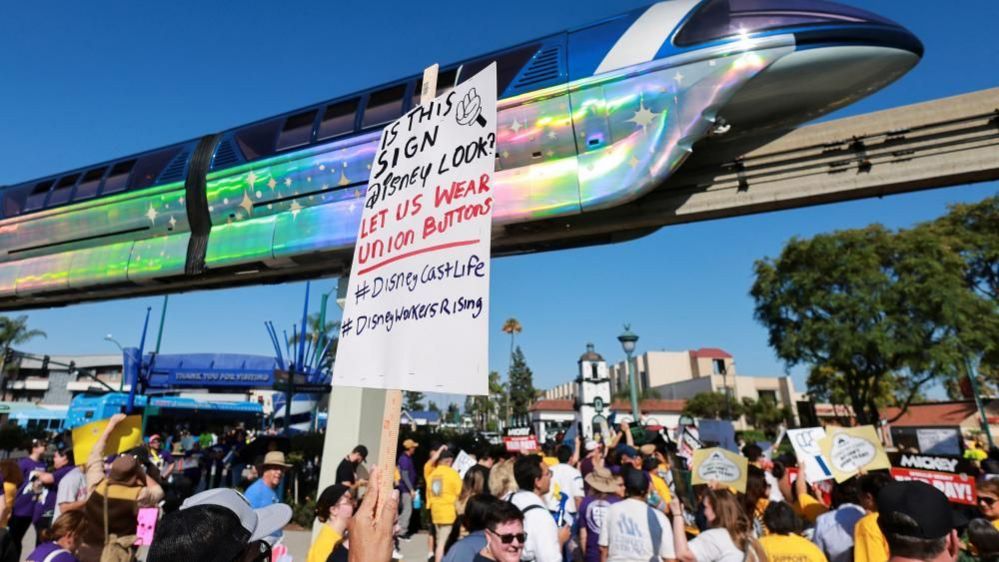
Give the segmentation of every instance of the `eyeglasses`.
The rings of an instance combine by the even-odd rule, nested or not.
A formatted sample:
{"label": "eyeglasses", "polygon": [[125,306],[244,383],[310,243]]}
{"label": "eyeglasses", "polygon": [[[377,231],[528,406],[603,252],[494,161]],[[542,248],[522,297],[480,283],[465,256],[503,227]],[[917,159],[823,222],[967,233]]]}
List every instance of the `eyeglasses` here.
{"label": "eyeglasses", "polygon": [[983,503],[987,506],[990,507],[996,503],[999,499],[991,497],[985,496],[978,496],[978,503]]}
{"label": "eyeglasses", "polygon": [[498,537],[503,544],[511,544],[515,540],[521,544],[525,544],[528,536],[526,532],[501,534],[494,532],[496,531],[488,530],[493,534]]}

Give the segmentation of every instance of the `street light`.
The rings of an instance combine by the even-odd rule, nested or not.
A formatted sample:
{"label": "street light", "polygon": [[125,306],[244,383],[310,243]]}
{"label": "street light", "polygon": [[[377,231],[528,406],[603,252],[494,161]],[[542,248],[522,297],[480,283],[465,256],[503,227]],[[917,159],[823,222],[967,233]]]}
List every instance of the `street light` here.
{"label": "street light", "polygon": [[[123,347],[120,342],[113,337],[112,334],[107,334],[104,338],[104,340],[112,343],[117,346],[124,359],[124,351]],[[120,377],[119,392],[123,392],[124,374],[124,364],[123,367],[122,374]]]}
{"label": "street light", "polygon": [[[635,349],[639,337],[635,334],[631,332],[629,324],[624,324],[624,332],[617,337],[627,357],[626,368],[628,375],[630,387],[630,396],[633,418],[633,425],[638,429],[637,433],[641,435],[641,422],[638,398],[638,388],[635,370],[632,366],[632,355]],[[633,431],[633,437],[637,437]]]}

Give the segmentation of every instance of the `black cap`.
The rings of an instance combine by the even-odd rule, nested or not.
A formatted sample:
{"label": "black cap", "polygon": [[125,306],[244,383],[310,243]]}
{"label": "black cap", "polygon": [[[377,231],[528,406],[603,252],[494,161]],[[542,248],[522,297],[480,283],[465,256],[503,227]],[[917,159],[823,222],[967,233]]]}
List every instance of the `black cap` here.
{"label": "black cap", "polygon": [[[878,522],[882,532],[929,540],[938,539],[947,535],[957,527],[963,526],[965,522],[962,516],[952,508],[945,494],[934,486],[920,481],[897,481],[888,484],[878,493],[877,504],[879,513]],[[904,514],[911,522],[892,517],[893,513]]]}

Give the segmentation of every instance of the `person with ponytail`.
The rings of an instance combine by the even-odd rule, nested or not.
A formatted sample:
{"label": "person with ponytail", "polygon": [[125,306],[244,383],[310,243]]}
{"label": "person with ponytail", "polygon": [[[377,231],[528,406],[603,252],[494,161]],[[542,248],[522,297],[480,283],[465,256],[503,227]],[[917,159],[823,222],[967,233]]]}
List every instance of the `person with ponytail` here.
{"label": "person with ponytail", "polygon": [[50,527],[42,530],[38,540],[39,546],[26,557],[26,562],[79,562],[74,553],[79,546],[80,538],[86,525],[86,514],[81,510],[71,510],[63,513],[54,521]]}
{"label": "person with ponytail", "polygon": [[682,562],[766,562],[767,558],[763,549],[753,536],[751,520],[742,508],[736,495],[726,489],[713,490],[709,489],[703,499],[704,514],[710,527],[688,543],[686,536],[682,504],[676,497],[671,502],[671,515],[673,519],[676,558]]}
{"label": "person with ponytail", "polygon": [[351,489],[342,483],[337,483],[326,488],[318,498],[315,509],[316,517],[322,525],[317,539],[311,546],[307,555],[307,562],[325,562],[331,554],[344,539],[347,527],[354,513],[354,504]]}

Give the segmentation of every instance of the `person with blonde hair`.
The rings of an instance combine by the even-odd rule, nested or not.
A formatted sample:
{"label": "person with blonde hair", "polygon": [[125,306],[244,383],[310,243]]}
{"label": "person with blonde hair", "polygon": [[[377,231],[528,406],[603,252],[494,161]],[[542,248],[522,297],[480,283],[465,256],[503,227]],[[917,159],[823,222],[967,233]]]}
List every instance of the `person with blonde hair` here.
{"label": "person with blonde hair", "polygon": [[673,498],[670,505],[673,522],[673,535],[677,560],[684,562],[765,562],[767,558],[763,548],[753,536],[751,518],[744,512],[736,495],[726,489],[714,490],[709,489],[703,499],[704,514],[710,528],[702,532],[688,544],[682,505],[678,498]]}
{"label": "person with blonde hair", "polygon": [[490,494],[498,498],[505,498],[518,489],[514,476],[514,459],[510,458],[494,464],[490,472],[488,485]]}
{"label": "person with blonde hair", "polygon": [[54,521],[50,527],[43,529],[38,540],[39,544],[26,558],[26,562],[79,562],[74,553],[78,547],[87,522],[85,513],[80,510],[72,510],[62,514]]}

